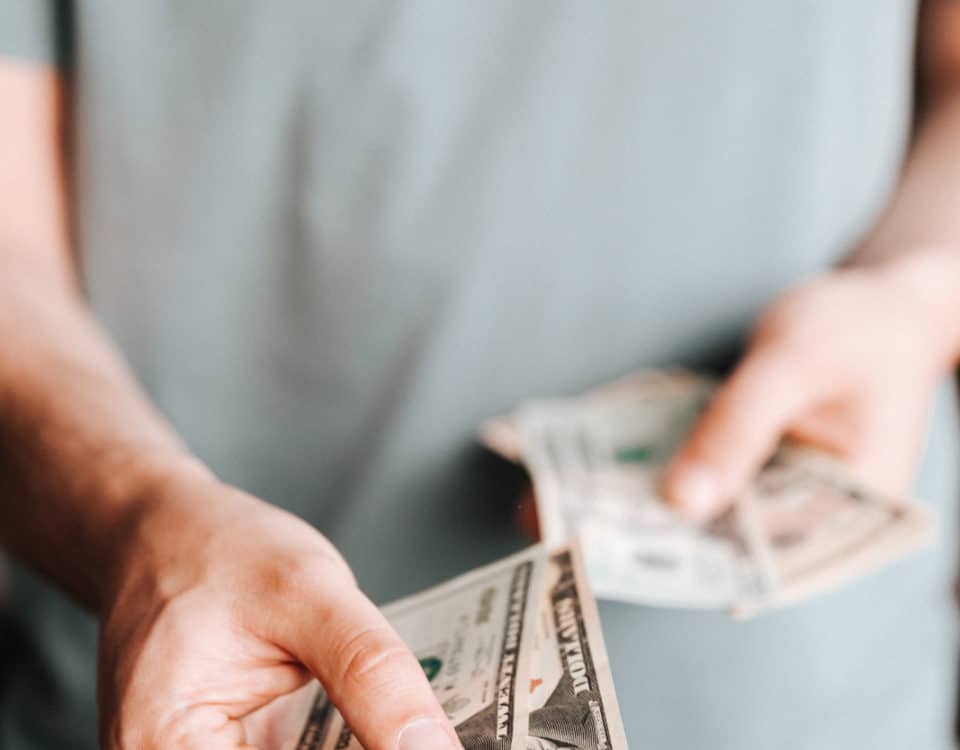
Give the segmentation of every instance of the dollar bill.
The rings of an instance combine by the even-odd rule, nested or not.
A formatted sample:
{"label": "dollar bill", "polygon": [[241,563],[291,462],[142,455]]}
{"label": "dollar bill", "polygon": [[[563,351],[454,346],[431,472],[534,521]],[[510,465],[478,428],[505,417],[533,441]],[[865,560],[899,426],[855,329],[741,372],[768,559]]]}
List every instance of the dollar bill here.
{"label": "dollar bill", "polygon": [[[684,402],[694,399],[698,405],[704,404],[716,386],[712,379],[684,370],[649,370],[636,373],[591,390],[580,396],[578,400],[597,400],[601,402],[606,399],[624,395],[630,399],[643,399],[650,403],[671,399],[679,399]],[[515,463],[523,463],[525,459],[524,439],[520,425],[520,411],[491,417],[480,426],[480,442],[490,450]]]}
{"label": "dollar bill", "polygon": [[[587,750],[618,750],[627,748],[597,611],[576,545],[547,554],[541,545],[384,608],[384,613],[417,656],[465,750],[498,750],[580,748]],[[283,750],[360,750],[359,742],[318,685],[300,712],[299,733],[283,745]]]}
{"label": "dollar bill", "polygon": [[689,432],[716,387],[710,379],[687,373],[646,373],[575,398],[534,402],[487,424],[480,434],[489,447],[527,465],[533,479],[541,532],[549,548],[578,533],[582,540],[592,585],[599,597],[660,606],[729,609],[743,616],[812,595],[851,580],[928,542],[934,521],[923,506],[864,490],[841,465],[822,454],[785,444],[725,514],[705,527],[692,524],[673,512],[661,499],[658,491],[663,467]]}
{"label": "dollar bill", "polygon": [[712,391],[712,382],[687,378],[677,381],[642,378],[578,399],[536,402],[521,409],[516,419],[525,462],[533,478],[542,538],[550,548],[578,533],[582,540],[594,590],[599,597],[668,607],[723,608],[743,599],[756,600],[764,596],[772,585],[751,549],[751,538],[737,505],[715,523],[704,528],[687,522],[662,501],[657,490],[662,469],[705,406]]}
{"label": "dollar bill", "polygon": [[821,453],[796,446],[783,445],[747,489],[741,501],[757,529],[756,554],[763,564],[773,587],[767,596],[754,600],[741,600],[735,607],[735,614],[747,616],[770,606],[789,604],[842,585],[927,546],[934,538],[935,520],[931,510],[921,504],[871,491],[854,479],[840,463]]}
{"label": "dollar bill", "polygon": [[538,750],[554,750],[558,748],[579,748],[583,750],[618,750],[627,746],[595,603],[583,565],[579,546],[575,544],[551,553],[544,574],[541,604],[535,628],[529,699],[529,736],[526,747]]}
{"label": "dollar bill", "polygon": [[[532,628],[537,615],[545,553],[539,545],[521,553],[385,607],[383,611],[400,636],[416,654],[446,714],[457,731],[466,750],[522,750],[526,745],[529,704],[527,693],[532,651]],[[361,747],[337,710],[331,705],[318,687],[295,747],[299,750],[357,750]]]}

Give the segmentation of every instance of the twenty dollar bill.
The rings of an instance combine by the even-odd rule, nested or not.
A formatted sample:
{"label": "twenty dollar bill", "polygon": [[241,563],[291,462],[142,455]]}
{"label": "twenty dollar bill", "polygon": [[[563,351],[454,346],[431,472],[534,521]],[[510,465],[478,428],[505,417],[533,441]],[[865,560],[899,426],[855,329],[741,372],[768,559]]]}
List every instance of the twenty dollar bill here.
{"label": "twenty dollar bill", "polygon": [[[383,608],[385,615],[417,657],[466,750],[553,750],[562,746],[594,750],[627,750],[596,609],[577,547],[563,548],[547,557],[543,547],[538,546]],[[311,698],[300,735],[283,746],[297,750],[360,750],[360,745],[341,716],[318,686]]]}

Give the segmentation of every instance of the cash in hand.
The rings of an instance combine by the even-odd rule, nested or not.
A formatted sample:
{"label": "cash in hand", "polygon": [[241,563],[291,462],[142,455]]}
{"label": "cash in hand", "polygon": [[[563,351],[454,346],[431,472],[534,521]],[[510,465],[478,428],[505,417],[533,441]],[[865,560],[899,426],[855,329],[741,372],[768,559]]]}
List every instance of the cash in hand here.
{"label": "cash in hand", "polygon": [[933,513],[919,504],[868,490],[837,461],[823,453],[785,442],[723,515],[705,526],[681,518],[662,501],[658,489],[663,468],[692,428],[716,387],[714,380],[684,371],[647,371],[574,398],[538,400],[525,405],[508,415],[492,419],[481,428],[482,443],[512,461],[524,464],[532,477],[542,538],[549,549],[576,534],[581,539],[591,584],[598,597],[639,604],[669,607],[726,609],[741,617],[808,598],[851,581],[919,549],[933,538]]}
{"label": "cash in hand", "polygon": [[[628,750],[597,611],[577,544],[546,552],[542,544],[385,607],[382,612],[416,655],[465,750],[555,750],[566,747],[587,750]],[[295,726],[301,729],[281,745],[284,750],[363,750],[349,728],[316,682]]]}

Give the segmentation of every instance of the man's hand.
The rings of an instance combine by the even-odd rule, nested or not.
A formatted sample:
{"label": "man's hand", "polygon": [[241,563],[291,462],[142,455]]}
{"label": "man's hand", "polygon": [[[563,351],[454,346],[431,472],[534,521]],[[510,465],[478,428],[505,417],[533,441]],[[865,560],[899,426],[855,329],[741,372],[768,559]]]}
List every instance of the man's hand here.
{"label": "man's hand", "polygon": [[317,676],[364,746],[370,750],[453,750],[460,746],[418,662],[377,609],[358,589],[349,569],[332,545],[309,525],[284,512],[204,477],[167,484],[127,544],[123,573],[112,586],[102,631],[100,661],[101,743],[107,750],[210,750],[272,747],[284,717],[284,701],[276,701]]}
{"label": "man's hand", "polygon": [[663,488],[669,499],[689,516],[701,521],[719,513],[767,458],[785,436],[824,449],[844,460],[867,484],[897,493],[907,489],[923,435],[927,412],[934,389],[955,358],[956,319],[942,304],[945,273],[954,269],[956,252],[949,248],[939,252],[908,254],[896,265],[837,270],[793,290],[775,302],[761,318],[743,361],[715,396],[695,430],[667,469]]}
{"label": "man's hand", "polygon": [[719,512],[784,435],[825,448],[847,460],[865,481],[881,489],[902,490],[908,484],[924,427],[925,416],[935,383],[957,360],[960,348],[960,210],[960,5],[950,0],[926,0],[921,6],[918,47],[919,114],[910,153],[885,213],[850,260],[851,265],[791,292],[773,305],[761,320],[745,359],[716,397],[697,430],[668,470],[663,490],[676,505],[698,519]]}

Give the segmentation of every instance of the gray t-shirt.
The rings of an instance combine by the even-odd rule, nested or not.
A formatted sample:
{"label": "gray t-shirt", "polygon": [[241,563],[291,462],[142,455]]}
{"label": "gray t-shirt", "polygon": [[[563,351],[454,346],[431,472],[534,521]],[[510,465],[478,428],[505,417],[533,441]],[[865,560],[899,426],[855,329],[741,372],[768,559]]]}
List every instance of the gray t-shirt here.
{"label": "gray t-shirt", "polygon": [[[51,58],[55,26],[71,45],[77,241],[91,303],[158,404],[194,448],[223,478],[307,517],[338,544],[370,595],[380,601],[413,591],[523,545],[510,520],[522,476],[478,450],[472,437],[480,419],[535,395],[569,393],[644,366],[717,365],[732,359],[752,318],[777,291],[841,258],[875,219],[895,181],[909,131],[915,11],[909,0],[714,0],[694,6],[672,0],[330,0],[144,2],[0,0],[0,51]],[[742,625],[719,615],[604,604],[601,614],[632,746],[681,750],[895,750],[948,748],[957,642],[950,598],[958,444],[953,396],[945,388],[915,492],[944,514],[939,547],[840,592]],[[0,748],[94,748],[94,622],[19,569],[12,602],[21,633],[0,708]]]}

